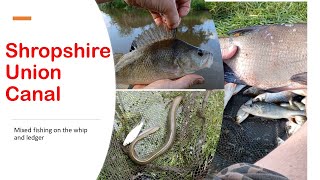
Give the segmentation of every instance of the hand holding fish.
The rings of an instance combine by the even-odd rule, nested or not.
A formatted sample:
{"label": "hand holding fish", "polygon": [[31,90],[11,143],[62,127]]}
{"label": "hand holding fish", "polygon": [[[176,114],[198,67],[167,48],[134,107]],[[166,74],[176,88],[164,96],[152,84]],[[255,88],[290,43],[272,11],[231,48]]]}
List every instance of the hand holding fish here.
{"label": "hand holding fish", "polygon": [[204,79],[202,76],[195,74],[189,74],[175,80],[165,79],[156,81],[148,85],[136,85],[132,88],[137,89],[143,89],[141,88],[148,89],[183,89],[191,87],[191,86],[196,84],[200,84],[204,83]]}
{"label": "hand holding fish", "polygon": [[[165,79],[159,80],[149,84],[150,85],[136,85],[132,88],[137,89],[143,89],[141,88],[148,89],[185,89],[191,87],[191,86],[196,84],[200,84],[204,83],[204,79],[202,76],[194,74],[189,74],[175,80]],[[222,59],[225,60],[232,58],[236,53],[238,48],[234,45],[230,47],[231,48],[221,50],[222,55]]]}

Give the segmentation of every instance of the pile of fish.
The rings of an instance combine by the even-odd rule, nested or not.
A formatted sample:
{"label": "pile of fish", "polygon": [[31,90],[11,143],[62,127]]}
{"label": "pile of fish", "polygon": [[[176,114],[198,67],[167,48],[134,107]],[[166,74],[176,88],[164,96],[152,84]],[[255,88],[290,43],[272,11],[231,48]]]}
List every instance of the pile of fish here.
{"label": "pile of fish", "polygon": [[[249,101],[242,105],[237,113],[236,120],[239,123],[243,122],[250,114],[256,116],[271,119],[288,119],[289,135],[297,131],[307,119],[306,112],[307,80],[307,24],[283,24],[279,25],[271,25],[250,27],[236,30],[229,32],[232,36],[228,38],[220,38],[220,44],[221,48],[227,48],[233,45],[238,46],[238,52],[233,58],[224,62],[225,90],[225,107],[231,97],[247,86],[252,86],[243,92],[244,94],[252,97]],[[299,95],[300,101],[296,99]]]}
{"label": "pile of fish", "polygon": [[133,41],[130,51],[126,54],[119,54],[115,55],[116,63],[115,67],[117,84],[127,85],[130,84],[149,84],[157,80],[164,79],[175,79],[202,69],[211,67],[214,60],[213,55],[209,52],[201,49],[176,38],[175,30],[166,30],[165,28],[155,27],[145,31]]}
{"label": "pile of fish", "polygon": [[[250,114],[256,116],[272,119],[284,119],[284,118],[289,120],[287,124],[289,129],[288,130],[288,134],[290,135],[297,131],[307,120],[306,111],[306,96],[300,101],[297,100],[301,94],[295,94],[296,91],[283,91],[274,93],[266,92],[260,89],[254,87],[250,87],[242,93],[245,95],[254,96],[252,98],[240,107],[236,116],[236,121],[239,123],[243,122]],[[258,92],[263,92],[260,94],[256,93]]]}

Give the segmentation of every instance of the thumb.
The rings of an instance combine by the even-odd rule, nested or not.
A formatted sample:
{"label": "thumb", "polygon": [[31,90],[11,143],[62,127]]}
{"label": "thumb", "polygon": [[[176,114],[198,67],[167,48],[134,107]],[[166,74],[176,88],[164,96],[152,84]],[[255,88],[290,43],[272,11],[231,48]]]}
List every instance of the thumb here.
{"label": "thumb", "polygon": [[238,47],[234,45],[231,46],[227,49],[223,49],[221,50],[222,58],[223,60],[227,60],[232,58],[236,53],[238,49]]}

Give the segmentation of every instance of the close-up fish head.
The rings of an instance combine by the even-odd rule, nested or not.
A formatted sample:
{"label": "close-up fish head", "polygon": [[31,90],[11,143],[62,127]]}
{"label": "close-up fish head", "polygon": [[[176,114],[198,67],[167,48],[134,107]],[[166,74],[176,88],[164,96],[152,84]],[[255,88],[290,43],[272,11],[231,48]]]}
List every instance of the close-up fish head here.
{"label": "close-up fish head", "polygon": [[[189,74],[205,68],[210,68],[213,63],[213,54],[207,51],[197,47],[192,46],[188,44],[180,44],[179,51],[180,51],[180,55],[176,57],[176,62],[178,66],[182,69],[185,74]],[[188,47],[181,47],[183,46],[190,46]]]}

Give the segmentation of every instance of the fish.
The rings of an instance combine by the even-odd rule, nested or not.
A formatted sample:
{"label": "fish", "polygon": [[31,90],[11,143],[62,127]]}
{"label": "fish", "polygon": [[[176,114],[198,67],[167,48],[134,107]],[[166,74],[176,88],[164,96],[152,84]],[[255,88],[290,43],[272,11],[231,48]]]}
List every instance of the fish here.
{"label": "fish", "polygon": [[224,95],[225,93],[224,98],[224,108],[225,108],[228,102],[231,98],[232,97],[237,85],[233,83],[228,83],[224,85]]}
{"label": "fish", "polygon": [[262,117],[270,119],[280,119],[284,118],[291,119],[295,116],[306,116],[306,115],[305,111],[299,110],[293,110],[283,107],[277,105],[272,103],[262,102],[254,102],[254,103],[242,106],[242,110],[250,114],[260,117]]}
{"label": "fish", "polygon": [[129,149],[129,156],[133,162],[139,165],[147,165],[166,152],[171,148],[174,142],[176,137],[177,125],[176,123],[177,119],[177,111],[180,104],[183,98],[183,96],[178,96],[176,97],[175,97],[171,104],[171,106],[167,117],[168,123],[168,133],[165,141],[163,145],[153,152],[149,153],[147,156],[142,158],[138,156],[138,155],[135,150],[135,146],[139,141],[152,134],[156,132],[160,127],[156,126],[148,129],[144,131],[130,144]]}
{"label": "fish", "polygon": [[155,81],[163,79],[176,79],[205,68],[210,68],[214,61],[213,54],[210,52],[194,46],[184,41],[177,39],[175,34],[176,30],[170,30],[160,27],[154,27],[145,31],[133,41],[129,52],[120,57],[118,56],[119,60],[115,60],[116,83],[119,84],[149,84]]}
{"label": "fish", "polygon": [[[292,101],[292,103],[280,103],[280,106],[285,107],[288,109],[295,110],[301,110],[305,111],[305,107],[303,103],[295,102],[297,101]],[[291,120],[295,122],[296,124],[301,125],[307,121],[307,117],[305,116],[297,115],[299,116],[295,116],[290,119]]]}
{"label": "fish", "polygon": [[307,121],[307,117],[305,116],[296,116],[295,115],[294,120],[296,123],[296,124],[301,125],[302,125]]}
{"label": "fish", "polygon": [[253,103],[253,99],[252,98],[248,100],[245,104],[240,107],[237,113],[236,118],[236,122],[239,124],[243,122],[250,114],[247,112],[242,110],[242,107],[245,105],[249,105]]}
{"label": "fish", "polygon": [[277,24],[273,25],[268,25],[248,27],[231,31],[229,32],[231,36],[224,38],[219,38],[220,46],[223,49],[227,49],[232,45],[238,46],[238,53],[230,59],[224,61],[224,69],[225,81],[233,83],[250,85],[258,88],[275,92],[279,91],[295,89],[305,89],[307,85],[307,24]]}
{"label": "fish", "polygon": [[254,98],[253,101],[262,101],[271,103],[288,102],[294,97],[296,96],[296,94],[291,92],[292,91],[280,91],[282,92],[269,93],[267,92],[259,95]]}
{"label": "fish", "polygon": [[251,87],[249,88],[244,91],[243,90],[243,95],[256,96],[260,94],[262,94],[266,92],[266,91],[255,87]]}
{"label": "fish", "polygon": [[303,102],[292,101],[293,104],[301,110],[306,110],[305,104],[301,103]]}
{"label": "fish", "polygon": [[239,85],[232,83],[228,83],[224,85],[224,90],[225,94],[224,99],[224,108],[225,108],[232,96],[236,94],[240,91],[246,86],[244,85]]}
{"label": "fish", "polygon": [[279,105],[282,107],[284,107],[288,109],[295,110],[300,110],[298,107],[293,104],[287,103],[280,103]]}
{"label": "fish", "polygon": [[127,146],[129,144],[135,139],[137,138],[143,126],[145,121],[143,120],[138,124],[140,125],[138,125],[129,132],[125,139],[123,143],[123,146]]}

